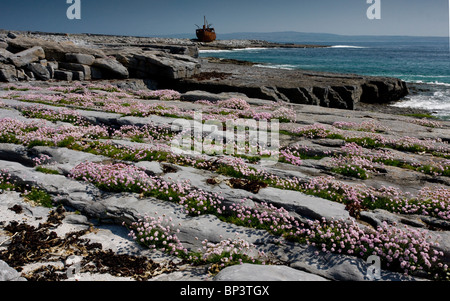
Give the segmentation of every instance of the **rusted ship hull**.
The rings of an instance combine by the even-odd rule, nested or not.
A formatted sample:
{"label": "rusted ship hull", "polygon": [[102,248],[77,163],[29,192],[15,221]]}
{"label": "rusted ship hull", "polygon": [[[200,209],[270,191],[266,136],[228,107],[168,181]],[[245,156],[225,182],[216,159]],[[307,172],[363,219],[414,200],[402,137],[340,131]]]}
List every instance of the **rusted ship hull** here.
{"label": "rusted ship hull", "polygon": [[204,42],[211,42],[215,40],[216,40],[216,34],[215,32],[210,30],[198,29],[196,32],[197,38],[199,41]]}

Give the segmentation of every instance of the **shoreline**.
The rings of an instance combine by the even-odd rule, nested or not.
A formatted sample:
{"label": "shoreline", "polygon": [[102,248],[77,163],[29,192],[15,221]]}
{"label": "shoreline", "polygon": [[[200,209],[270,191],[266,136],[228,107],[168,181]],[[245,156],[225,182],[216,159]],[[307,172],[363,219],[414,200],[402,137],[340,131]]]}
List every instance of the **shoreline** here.
{"label": "shoreline", "polygon": [[175,38],[153,37],[114,35],[76,33],[78,34],[55,33],[35,31],[19,31],[0,29],[0,34],[7,34],[11,32],[18,35],[38,37],[56,37],[60,39],[78,38],[86,40],[91,42],[95,45],[106,45],[113,46],[115,43],[109,44],[106,41],[117,40],[121,41],[115,45],[123,43],[135,46],[145,46],[145,44],[174,44],[190,46],[195,45],[201,50],[212,50],[217,49],[224,50],[248,48],[318,48],[331,47],[326,45],[301,44],[291,43],[278,43],[261,40],[242,39],[224,40],[218,40],[208,43],[201,42],[194,38],[190,39],[186,38]]}
{"label": "shoreline", "polygon": [[[360,111],[369,110],[375,112],[380,112],[390,114],[433,118],[443,120],[448,120],[432,114],[438,113],[437,111],[423,108],[405,107],[399,107],[393,106],[396,102],[388,104],[376,104],[358,103],[355,109]],[[225,64],[230,64],[265,68],[263,63],[234,59],[221,58],[204,56],[203,58],[212,63]],[[421,82],[406,81],[410,94],[405,97],[431,91],[425,87],[429,85],[439,85],[441,84]],[[265,67],[282,70],[286,68],[270,67]],[[286,69],[289,70],[296,70],[294,69]],[[402,102],[402,99],[398,100]]]}
{"label": "shoreline", "polygon": [[[387,103],[400,100],[409,93],[405,84],[392,78],[363,76],[362,75],[324,72],[315,72],[307,70],[292,70],[288,77],[309,78],[306,82],[301,78],[298,84],[293,82],[287,86],[265,81],[265,77],[275,79],[280,70],[285,71],[274,67],[272,72],[252,72],[254,78],[248,79],[240,77],[241,83],[237,80],[233,84],[226,83],[227,90],[238,92],[242,89],[237,86],[246,85],[245,81],[252,82],[258,81],[257,85],[267,87],[275,92],[265,93],[258,93],[251,95],[276,100],[289,100],[296,103],[317,104],[328,106],[336,106],[349,109],[355,108],[357,103],[366,101],[358,99],[361,90],[364,97],[368,93],[366,87],[370,87],[370,92],[375,96],[370,96],[370,103],[382,102]],[[186,39],[139,37],[134,37],[118,35],[90,34],[73,34],[0,30],[0,34],[7,37],[9,33],[20,37],[44,39],[46,41],[70,45],[71,42],[79,48],[84,47],[101,50],[110,57],[114,57],[123,63],[129,60],[129,50],[141,55],[142,50],[149,53],[163,53],[181,55],[187,55],[193,57],[191,66],[178,68],[188,68],[192,70],[181,71],[181,80],[177,80],[173,86],[180,86],[180,81],[186,83],[190,75],[201,73],[209,73],[208,67],[204,70],[202,60],[199,56],[199,51],[206,50],[222,50],[252,48],[289,47],[301,48],[308,47],[331,47],[326,45],[308,45],[275,43],[259,40],[218,40],[211,43],[201,43]],[[271,68],[260,64],[241,60],[219,59],[208,58],[209,63],[213,63],[217,66],[223,66],[225,70],[213,70],[221,74],[232,73],[227,66],[250,67],[257,65],[263,69]],[[290,91],[288,94],[278,91],[278,88],[296,88],[297,84],[302,88],[301,95],[293,95]],[[381,97],[377,95],[382,89],[386,89],[385,80],[387,85],[399,86]],[[142,70],[130,71],[130,77],[153,76],[150,74],[142,76]],[[162,81],[159,85],[169,87],[174,83]],[[217,78],[208,83],[212,84],[211,91],[217,83]],[[323,94],[322,89],[330,90],[327,96]],[[352,85],[351,90],[339,86]],[[208,81],[202,80],[194,84],[204,84]],[[381,82],[381,86],[377,83],[373,84],[371,79]],[[304,91],[305,86],[315,91]],[[344,83],[350,78],[354,79],[348,83]],[[154,85],[158,87],[157,78]],[[323,86],[322,81],[328,82]],[[239,69],[241,73],[247,71]],[[331,76],[336,78],[330,81]],[[172,69],[177,67],[167,66]],[[224,83],[226,78],[220,81]],[[371,91],[375,89],[375,95]]]}

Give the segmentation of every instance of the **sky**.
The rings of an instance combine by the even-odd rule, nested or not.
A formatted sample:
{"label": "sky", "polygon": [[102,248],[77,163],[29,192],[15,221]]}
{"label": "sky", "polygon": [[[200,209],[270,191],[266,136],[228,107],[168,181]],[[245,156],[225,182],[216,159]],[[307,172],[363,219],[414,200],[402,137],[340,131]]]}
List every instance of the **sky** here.
{"label": "sky", "polygon": [[81,0],[81,19],[68,20],[66,13],[71,4],[67,4],[67,0],[0,0],[0,29],[71,33],[90,33],[140,36],[165,35],[187,33],[195,33],[195,24],[202,25],[204,14],[219,33],[254,32],[266,32],[289,31],[316,33],[327,33],[345,35],[395,35],[418,36],[449,36],[449,0],[368,0],[381,2],[381,19],[369,20],[366,13],[371,4],[367,4],[367,0],[207,0],[128,0],[124,1],[110,0]]}

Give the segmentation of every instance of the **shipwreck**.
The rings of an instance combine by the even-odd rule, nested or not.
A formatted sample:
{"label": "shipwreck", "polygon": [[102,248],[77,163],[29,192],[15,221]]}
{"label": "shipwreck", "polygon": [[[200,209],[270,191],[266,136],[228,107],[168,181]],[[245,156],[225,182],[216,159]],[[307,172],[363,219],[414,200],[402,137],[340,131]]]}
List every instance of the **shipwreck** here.
{"label": "shipwreck", "polygon": [[204,19],[204,24],[202,28],[200,28],[197,24],[198,29],[196,31],[196,35],[198,40],[202,42],[211,42],[215,40],[216,40],[216,36],[215,29],[212,27],[210,26],[213,24],[208,24],[208,23],[205,16]]}

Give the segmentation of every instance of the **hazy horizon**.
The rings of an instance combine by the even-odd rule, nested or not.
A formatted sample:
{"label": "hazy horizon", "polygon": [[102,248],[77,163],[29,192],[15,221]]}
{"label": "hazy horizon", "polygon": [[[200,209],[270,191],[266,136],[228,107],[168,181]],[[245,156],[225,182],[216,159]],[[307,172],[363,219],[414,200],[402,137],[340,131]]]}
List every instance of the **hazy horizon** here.
{"label": "hazy horizon", "polygon": [[[425,38],[450,38],[447,36],[428,36],[412,35],[408,35],[368,34],[365,35],[361,34],[338,34],[323,32],[308,32],[290,31],[286,30],[286,31],[258,32],[228,32],[222,33],[218,32],[218,36],[223,35],[229,36],[236,35],[244,35],[249,34],[264,35],[286,33],[304,35],[308,35],[344,37],[390,37]],[[1,28],[0,26],[0,30],[6,31],[17,32],[32,32],[48,34],[85,34],[94,35],[117,36],[144,37],[165,37],[169,38],[177,36],[186,36],[190,35],[193,39],[196,33],[183,33],[157,34],[143,35],[121,34],[108,33],[96,32],[71,32],[71,33],[60,31],[53,31],[31,30],[21,30],[9,28]]]}

